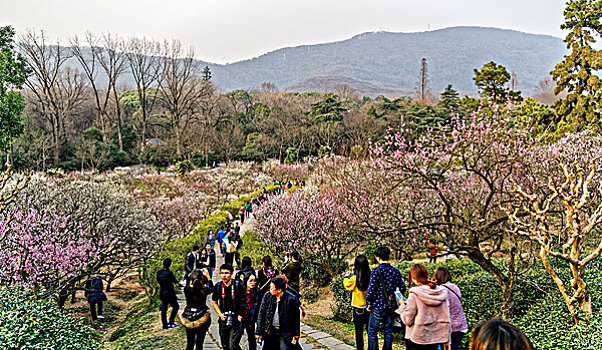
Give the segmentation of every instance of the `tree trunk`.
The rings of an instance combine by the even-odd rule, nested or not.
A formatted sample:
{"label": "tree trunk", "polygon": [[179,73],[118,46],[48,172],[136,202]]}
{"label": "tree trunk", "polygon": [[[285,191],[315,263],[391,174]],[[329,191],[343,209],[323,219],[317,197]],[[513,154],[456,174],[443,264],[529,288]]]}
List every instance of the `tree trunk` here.
{"label": "tree trunk", "polygon": [[122,130],[122,127],[121,112],[119,99],[116,90],[115,86],[113,86],[114,95],[116,106],[116,114],[117,124],[118,144],[120,151],[123,151]]}
{"label": "tree trunk", "polygon": [[467,252],[470,259],[494,277],[494,278],[502,290],[502,304],[500,308],[500,315],[503,319],[508,320],[512,317],[512,310],[514,302],[513,297],[514,279],[509,277],[500,269],[491,262],[491,260],[487,259],[480,250],[477,249]]}
{"label": "tree trunk", "polygon": [[58,165],[59,161],[59,154],[60,150],[59,141],[59,130],[58,123],[53,123],[53,127],[54,155],[54,166]]}

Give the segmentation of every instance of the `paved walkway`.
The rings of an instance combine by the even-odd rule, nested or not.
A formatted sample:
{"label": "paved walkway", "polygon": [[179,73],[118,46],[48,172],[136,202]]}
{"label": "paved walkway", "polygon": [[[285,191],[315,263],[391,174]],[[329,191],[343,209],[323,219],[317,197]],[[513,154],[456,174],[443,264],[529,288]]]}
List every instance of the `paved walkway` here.
{"label": "paved walkway", "polygon": [[[315,330],[301,322],[301,329],[302,335],[299,341],[303,349],[316,349],[353,350],[354,348],[348,345],[326,333]],[[203,349],[214,349],[222,350],[219,336],[218,319],[213,308],[211,295],[207,298],[207,303],[212,313],[212,323],[205,339],[204,345]],[[244,237],[244,233],[255,228],[255,220],[249,217],[241,227],[241,236]],[[248,350],[248,342],[247,335],[244,334],[240,344],[243,350]],[[178,298],[182,309],[186,306],[186,302],[183,293],[179,291]],[[216,262],[217,269],[224,262],[224,258],[217,252]],[[216,283],[219,281],[219,270],[213,273],[213,282]],[[259,345],[257,349],[263,349]],[[315,345],[311,343],[320,344]]]}

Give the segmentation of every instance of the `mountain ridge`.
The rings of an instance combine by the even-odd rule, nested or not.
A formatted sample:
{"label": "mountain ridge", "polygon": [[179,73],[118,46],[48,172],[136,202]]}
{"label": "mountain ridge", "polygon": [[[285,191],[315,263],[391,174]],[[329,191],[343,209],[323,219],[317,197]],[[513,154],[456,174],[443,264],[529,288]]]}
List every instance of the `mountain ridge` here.
{"label": "mountain ridge", "polygon": [[421,57],[427,58],[431,87],[434,92],[442,91],[449,83],[459,90],[475,91],[472,80],[473,70],[492,60],[505,65],[510,72],[516,72],[522,89],[529,92],[538,81],[546,77],[567,51],[563,39],[543,34],[534,34],[508,29],[460,26],[429,31],[404,33],[379,31],[360,33],[348,39],[328,43],[306,44],[281,48],[250,59],[226,64],[214,64],[200,61],[212,69],[214,83],[223,90],[259,88],[262,82],[271,82],[282,88],[293,86],[299,87],[300,83],[315,77],[328,76],[341,76],[399,90],[412,90],[417,82]]}

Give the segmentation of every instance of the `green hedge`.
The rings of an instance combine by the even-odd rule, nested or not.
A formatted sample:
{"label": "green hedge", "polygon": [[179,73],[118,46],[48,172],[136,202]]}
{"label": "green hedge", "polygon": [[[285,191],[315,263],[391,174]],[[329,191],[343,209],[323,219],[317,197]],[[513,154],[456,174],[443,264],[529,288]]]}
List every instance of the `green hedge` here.
{"label": "green hedge", "polygon": [[277,264],[278,259],[273,252],[257,234],[255,231],[248,231],[244,233],[243,242],[243,246],[241,250],[240,249],[241,258],[248,255],[251,259],[254,267],[258,269],[262,267],[262,260],[264,256],[268,255],[272,257],[274,264]]}
{"label": "green hedge", "polygon": [[[210,229],[216,233],[225,225],[229,217],[228,212],[234,216],[238,214],[240,206],[262,193],[262,189],[239,198],[235,201],[222,206],[219,212],[215,213],[204,220],[196,227],[190,235],[168,242],[164,245],[154,260],[150,261],[141,268],[139,272],[141,284],[146,287],[149,298],[153,301],[157,298],[158,289],[158,285],[156,281],[156,273],[162,266],[162,261],[166,258],[171,258],[173,262],[172,269],[177,278],[181,278],[184,273],[185,258],[195,244],[204,245],[207,233]],[[279,186],[266,186],[266,192],[271,193],[277,191]],[[247,239],[245,239],[245,246],[247,243]],[[243,253],[245,247],[243,245]]]}
{"label": "green hedge", "polygon": [[[572,324],[571,316],[555,284],[541,265],[537,264],[525,274],[517,278],[514,294],[513,322],[524,331],[537,349],[599,349],[602,342],[602,317],[599,306],[602,301],[602,276],[598,273],[602,267],[602,262],[594,261],[587,269],[586,277],[594,311],[593,316],[584,318],[576,325]],[[450,269],[454,283],[461,289],[463,296],[462,303],[470,329],[478,322],[498,316],[501,303],[501,290],[493,278],[470,260],[464,259],[435,264],[424,264],[431,275],[439,265]],[[336,320],[349,321],[349,295],[343,288],[341,278],[335,278],[332,287],[336,304],[333,308],[333,315]],[[570,271],[567,265],[557,261],[553,261],[562,279],[568,284],[570,280]],[[394,263],[406,280],[409,269],[415,262],[403,262]],[[465,337],[464,349],[467,346]]]}
{"label": "green hedge", "polygon": [[[238,199],[230,203],[225,204],[218,209],[229,212],[233,217],[237,217],[241,206],[242,206],[248,202],[253,198],[255,198],[263,192],[263,188],[258,190],[251,193],[251,194],[239,197]],[[269,194],[278,191],[279,186],[271,186],[273,185],[265,187],[267,193]]]}
{"label": "green hedge", "polygon": [[90,327],[84,325],[82,321],[74,318],[64,310],[58,307],[55,301],[51,299],[40,300],[20,290],[11,288],[0,288],[0,344],[2,349],[55,349],[76,350],[101,349],[97,336]]}

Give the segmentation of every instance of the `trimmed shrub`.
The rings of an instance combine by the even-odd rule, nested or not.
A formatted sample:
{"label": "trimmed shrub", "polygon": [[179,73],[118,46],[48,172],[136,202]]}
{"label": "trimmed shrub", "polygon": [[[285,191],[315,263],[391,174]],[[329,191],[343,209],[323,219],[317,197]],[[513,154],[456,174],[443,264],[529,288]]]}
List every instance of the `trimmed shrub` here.
{"label": "trimmed shrub", "polygon": [[100,344],[92,329],[57,306],[54,300],[50,299],[41,300],[27,294],[21,290],[9,288],[0,288],[0,339],[3,349],[54,349],[77,350],[100,349]]}
{"label": "trimmed shrub", "polygon": [[339,275],[334,278],[331,283],[331,288],[333,292],[335,304],[332,306],[333,318],[338,321],[349,323],[352,321],[351,293],[351,291],[346,290],[343,285],[343,278]]}
{"label": "trimmed shrub", "polygon": [[255,231],[248,231],[244,233],[243,241],[244,243],[240,253],[241,257],[247,256],[251,258],[254,267],[257,269],[261,268],[261,263],[264,256],[269,255],[271,256],[275,265],[277,264],[277,258],[274,253],[263,241],[256,233]]}

